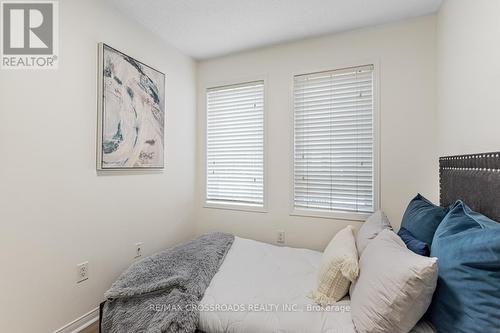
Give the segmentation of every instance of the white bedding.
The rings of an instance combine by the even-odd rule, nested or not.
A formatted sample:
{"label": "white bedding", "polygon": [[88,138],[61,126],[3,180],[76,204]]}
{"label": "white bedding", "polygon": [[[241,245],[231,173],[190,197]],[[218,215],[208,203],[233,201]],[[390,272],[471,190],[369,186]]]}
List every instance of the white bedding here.
{"label": "white bedding", "polygon": [[[226,332],[231,333],[264,333],[268,332],[313,333],[356,333],[350,315],[350,302],[347,298],[326,309],[319,308],[309,297],[317,282],[317,271],[320,265],[321,253],[315,251],[276,246],[236,237],[234,242],[218,272],[214,277],[201,300],[199,329],[208,333]],[[420,324],[418,333],[433,332]]]}

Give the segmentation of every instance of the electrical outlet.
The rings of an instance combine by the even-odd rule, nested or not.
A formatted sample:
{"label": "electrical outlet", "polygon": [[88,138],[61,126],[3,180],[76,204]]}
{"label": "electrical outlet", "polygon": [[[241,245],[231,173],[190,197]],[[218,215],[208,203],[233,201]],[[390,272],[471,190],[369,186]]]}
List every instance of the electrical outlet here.
{"label": "electrical outlet", "polygon": [[133,258],[138,258],[142,256],[143,250],[143,243],[141,242],[137,242],[139,243],[135,243],[135,257]]}
{"label": "electrical outlet", "polygon": [[88,280],[89,276],[89,265],[88,260],[77,265],[77,281],[75,282],[79,283]]}
{"label": "electrical outlet", "polygon": [[277,236],[277,240],[275,241],[279,244],[285,244],[285,231],[283,230],[279,230]]}

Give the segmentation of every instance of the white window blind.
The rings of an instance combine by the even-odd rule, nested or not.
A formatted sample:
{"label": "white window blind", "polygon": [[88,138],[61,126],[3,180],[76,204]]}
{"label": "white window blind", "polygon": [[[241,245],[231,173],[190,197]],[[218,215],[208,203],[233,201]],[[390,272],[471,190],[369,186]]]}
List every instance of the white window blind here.
{"label": "white window blind", "polygon": [[264,197],[264,81],[247,83],[207,89],[207,166],[206,199],[207,203],[245,205],[250,206],[263,207]]}
{"label": "white window blind", "polygon": [[332,212],[365,213],[374,211],[374,119],[373,66],[367,66],[295,76],[294,79],[294,209],[318,210]]}

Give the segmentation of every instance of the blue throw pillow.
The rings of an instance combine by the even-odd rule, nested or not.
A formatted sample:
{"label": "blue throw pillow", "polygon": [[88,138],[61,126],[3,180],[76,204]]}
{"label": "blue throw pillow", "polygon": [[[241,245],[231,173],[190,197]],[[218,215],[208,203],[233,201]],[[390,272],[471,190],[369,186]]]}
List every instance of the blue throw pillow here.
{"label": "blue throw pillow", "polygon": [[401,226],[412,233],[414,237],[421,241],[426,243],[431,247],[434,234],[438,226],[450,209],[434,205],[434,204],[419,194],[409,203],[402,220]]}
{"label": "blue throw pillow", "polygon": [[437,286],[429,312],[432,321],[439,333],[473,333],[500,332],[500,224],[478,213],[474,212],[462,202],[458,201],[453,207],[436,231],[431,250],[431,256],[438,258],[438,279]]}
{"label": "blue throw pillow", "polygon": [[430,251],[429,247],[426,243],[419,240],[415,238],[413,234],[402,226],[398,232],[399,237],[401,238],[406,245],[408,249],[417,254],[424,256],[428,256],[430,255]]}

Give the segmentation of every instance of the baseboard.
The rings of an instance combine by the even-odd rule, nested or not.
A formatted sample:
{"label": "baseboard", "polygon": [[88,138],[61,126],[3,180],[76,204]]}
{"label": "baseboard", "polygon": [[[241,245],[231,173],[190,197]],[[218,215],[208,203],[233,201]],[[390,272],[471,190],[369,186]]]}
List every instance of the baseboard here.
{"label": "baseboard", "polygon": [[78,333],[98,321],[99,317],[99,309],[98,307],[85,314],[55,331],[52,333]]}

